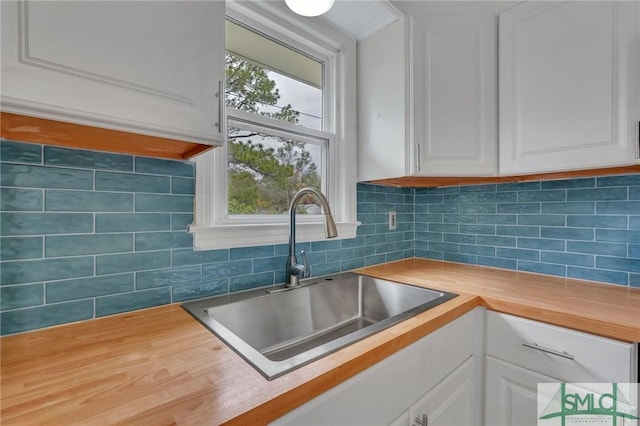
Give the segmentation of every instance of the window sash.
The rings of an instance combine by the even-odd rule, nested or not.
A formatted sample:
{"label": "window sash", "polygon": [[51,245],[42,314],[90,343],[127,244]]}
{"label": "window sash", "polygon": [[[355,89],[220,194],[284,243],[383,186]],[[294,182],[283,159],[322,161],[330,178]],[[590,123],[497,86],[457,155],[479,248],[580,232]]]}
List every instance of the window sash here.
{"label": "window sash", "polygon": [[[321,177],[321,191],[330,200],[331,194],[329,180],[329,153],[336,137],[330,133],[310,129],[265,116],[231,108],[228,108],[227,119],[227,127],[236,127],[269,134],[274,136],[292,139],[321,147],[321,165],[319,169]],[[288,220],[286,213],[266,215],[252,214],[235,215],[229,214],[227,209],[224,218],[220,218],[222,222],[233,223],[280,222]],[[225,207],[228,207],[228,162],[225,166],[226,170],[224,185],[224,194],[219,195],[225,199]],[[321,214],[309,214],[300,217],[302,221],[317,221]],[[228,145],[225,145],[224,149],[228,157]]]}
{"label": "window sash", "polygon": [[233,55],[245,59],[268,69],[296,79],[316,88],[322,88],[323,62],[295,48],[232,19],[226,18],[226,35],[232,34],[239,38],[244,36],[245,40],[234,39],[230,42],[227,38],[227,51]]}

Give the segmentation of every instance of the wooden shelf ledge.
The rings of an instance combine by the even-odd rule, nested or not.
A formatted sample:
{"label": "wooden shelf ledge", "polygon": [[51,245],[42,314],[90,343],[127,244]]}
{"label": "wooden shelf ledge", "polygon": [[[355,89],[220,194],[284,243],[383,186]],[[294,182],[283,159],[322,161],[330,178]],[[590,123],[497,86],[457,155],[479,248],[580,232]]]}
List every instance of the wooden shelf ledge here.
{"label": "wooden shelf ledge", "polygon": [[409,176],[369,181],[372,184],[399,187],[433,187],[486,184],[516,182],[569,179],[583,177],[593,177],[602,176],[640,173],[640,164],[634,165],[593,169],[567,171],[511,176],[464,177],[427,177]]}
{"label": "wooden shelf ledge", "polygon": [[8,140],[101,151],[133,155],[180,160],[188,159],[196,155],[213,148],[209,145],[164,138],[59,121],[28,116],[4,112],[0,112],[1,137]]}

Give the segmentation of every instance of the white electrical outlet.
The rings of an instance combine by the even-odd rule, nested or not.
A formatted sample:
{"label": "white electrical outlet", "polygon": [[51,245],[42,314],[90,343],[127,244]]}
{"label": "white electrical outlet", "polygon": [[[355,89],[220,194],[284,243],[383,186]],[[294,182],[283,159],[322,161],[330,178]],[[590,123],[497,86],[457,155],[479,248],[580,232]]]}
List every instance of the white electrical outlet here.
{"label": "white electrical outlet", "polygon": [[391,211],[388,213],[389,217],[389,230],[395,230],[397,226],[396,216],[396,212],[395,211]]}

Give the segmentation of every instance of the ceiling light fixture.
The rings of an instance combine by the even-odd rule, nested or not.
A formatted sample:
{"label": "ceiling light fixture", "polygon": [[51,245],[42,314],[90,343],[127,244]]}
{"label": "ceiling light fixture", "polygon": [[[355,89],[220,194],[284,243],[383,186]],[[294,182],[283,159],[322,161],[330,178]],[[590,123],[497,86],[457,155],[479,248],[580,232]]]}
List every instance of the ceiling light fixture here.
{"label": "ceiling light fixture", "polygon": [[335,0],[285,0],[285,2],[290,9],[297,14],[308,17],[318,16],[323,14],[327,12],[333,5]]}

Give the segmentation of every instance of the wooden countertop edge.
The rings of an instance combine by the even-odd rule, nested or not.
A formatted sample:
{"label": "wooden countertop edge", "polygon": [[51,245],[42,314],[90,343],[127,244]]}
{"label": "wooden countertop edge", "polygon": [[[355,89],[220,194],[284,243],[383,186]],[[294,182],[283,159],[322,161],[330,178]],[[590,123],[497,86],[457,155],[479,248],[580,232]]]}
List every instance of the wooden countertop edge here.
{"label": "wooden countertop edge", "polygon": [[343,382],[443,326],[465,314],[481,304],[481,299],[476,296],[461,294],[459,297],[393,327],[378,335],[382,343],[366,343],[368,350],[362,351],[357,346],[360,342],[343,351],[352,351],[352,355],[338,366],[331,368],[312,379],[292,388],[272,399],[263,403],[248,411],[223,423],[224,426],[241,426],[249,424],[265,424],[276,419]]}
{"label": "wooden countertop edge", "polygon": [[640,172],[640,165],[634,164],[630,165],[588,169],[566,170],[567,171],[534,173],[519,175],[489,176],[402,176],[368,181],[368,183],[396,187],[408,187],[419,188],[461,185],[473,185],[498,183],[540,181],[566,179],[582,177],[591,177],[612,175],[629,174]]}
{"label": "wooden countertop edge", "polygon": [[640,342],[640,327],[609,320],[588,317],[583,314],[578,315],[557,310],[546,307],[541,307],[514,302],[486,296],[479,296],[481,306],[493,311],[509,314],[575,330],[598,335],[608,338],[629,342]]}

